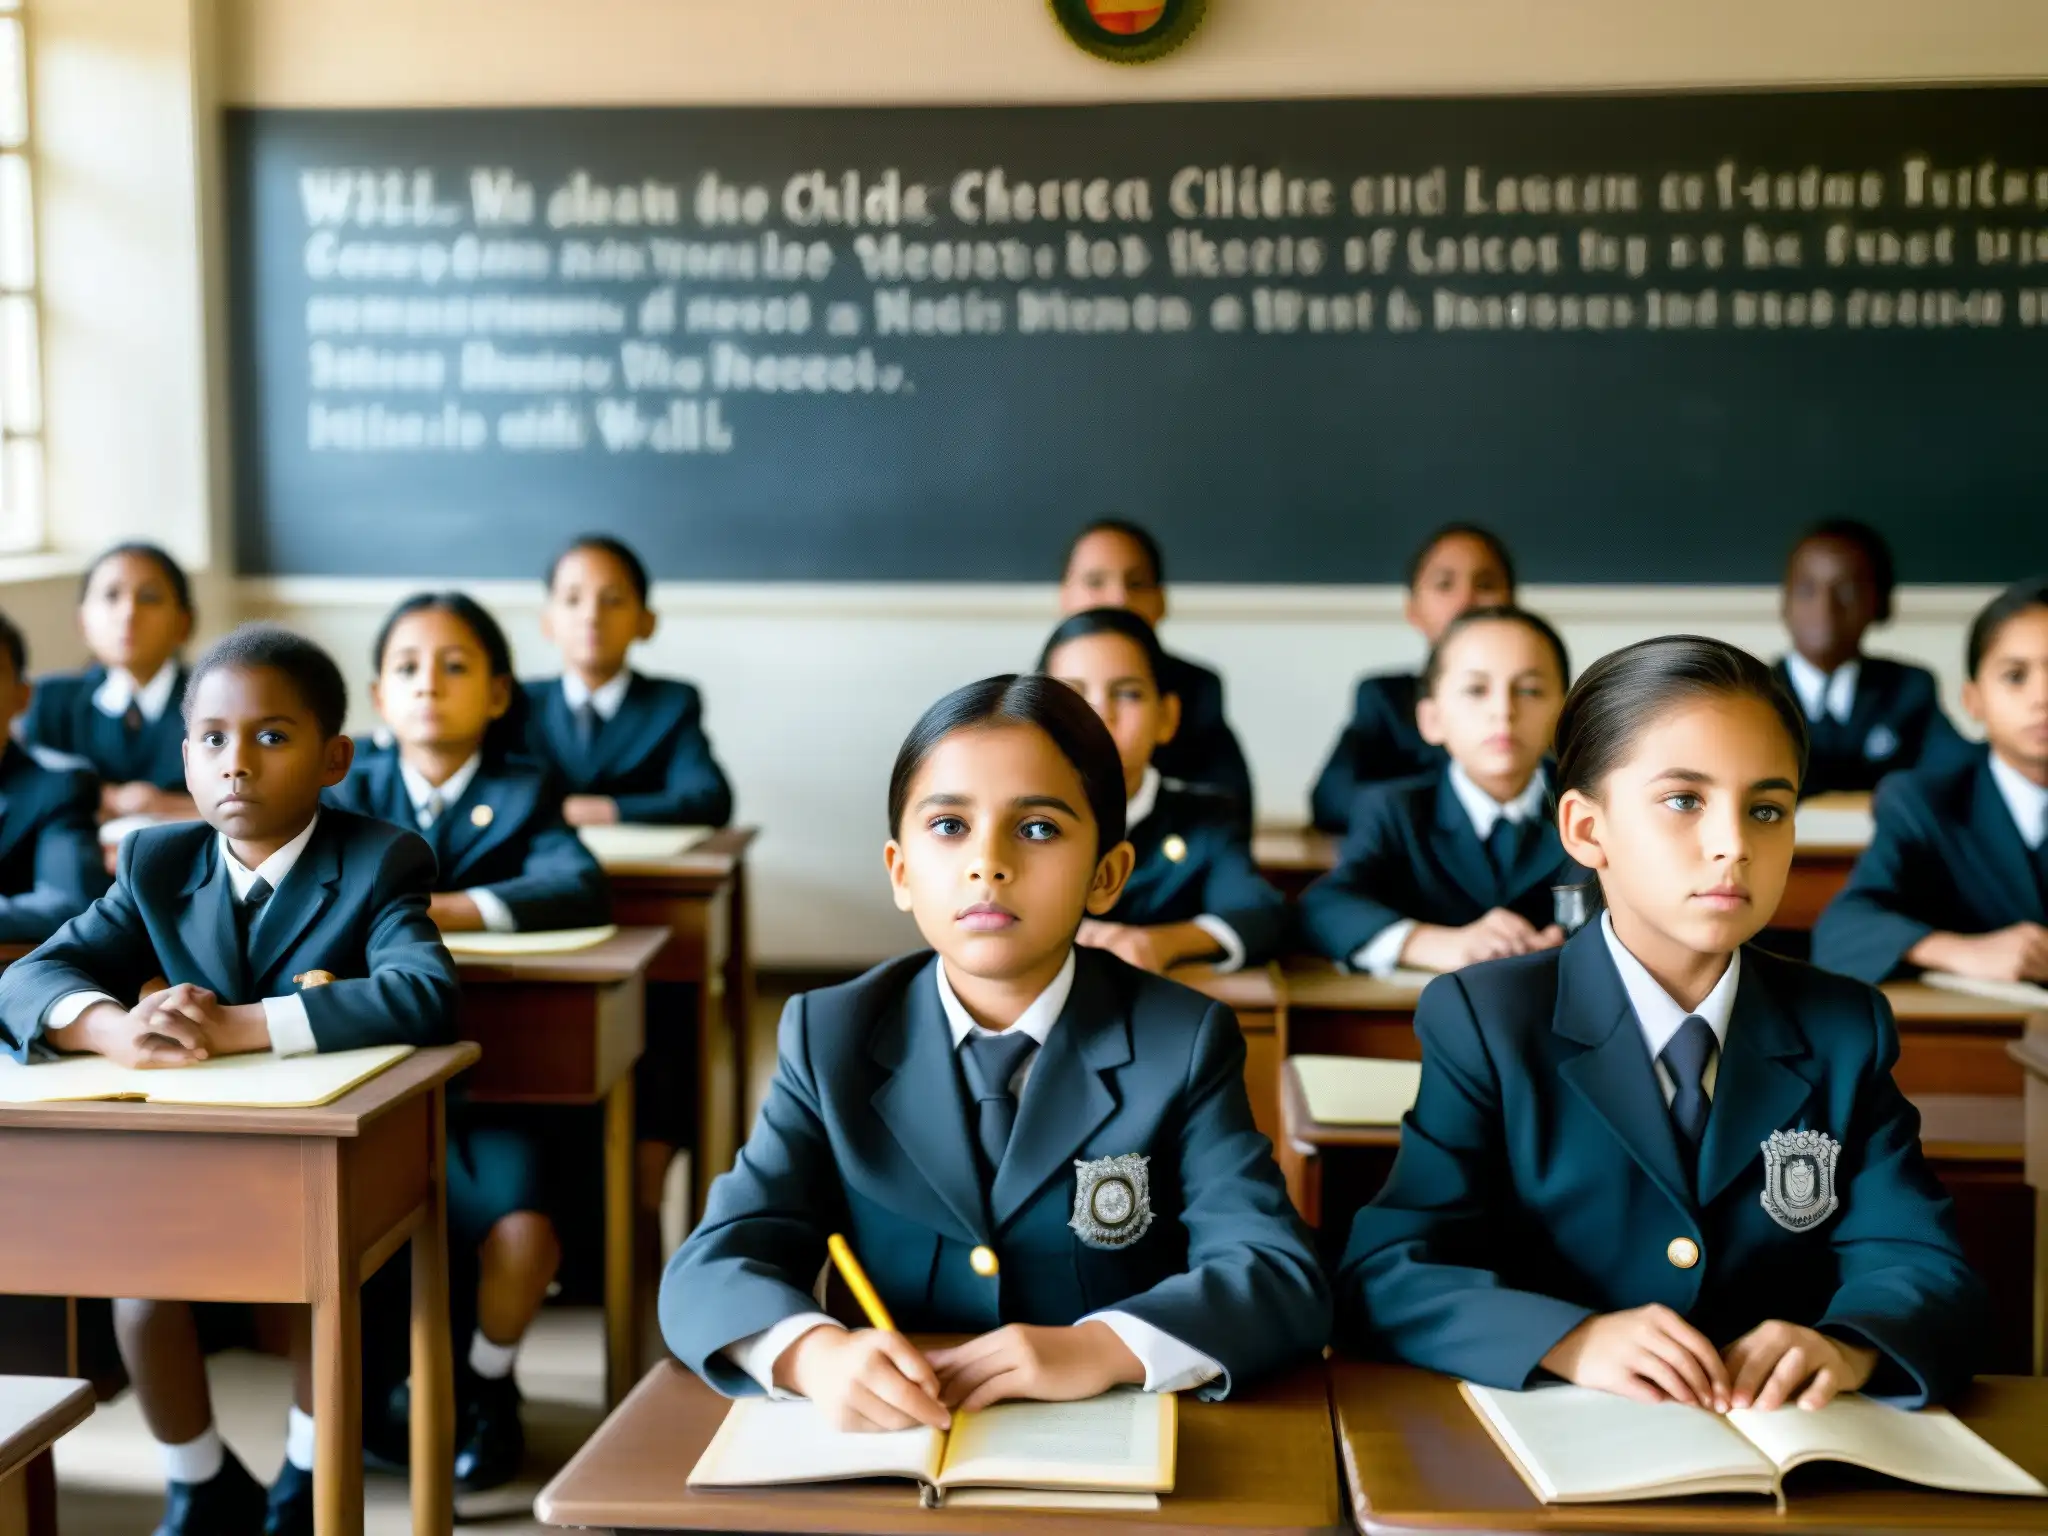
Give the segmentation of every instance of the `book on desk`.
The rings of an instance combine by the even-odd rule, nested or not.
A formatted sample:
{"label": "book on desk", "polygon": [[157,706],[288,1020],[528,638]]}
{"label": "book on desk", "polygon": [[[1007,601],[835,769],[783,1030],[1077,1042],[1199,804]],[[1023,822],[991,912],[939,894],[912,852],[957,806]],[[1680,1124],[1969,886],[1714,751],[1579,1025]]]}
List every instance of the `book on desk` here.
{"label": "book on desk", "polygon": [[23,1065],[0,1059],[0,1104],[32,1104],[129,1099],[165,1105],[220,1108],[311,1108],[331,1103],[413,1053],[414,1046],[399,1044],[287,1057],[268,1052],[217,1056],[182,1067],[143,1070],[126,1067],[104,1056],[79,1054]]}

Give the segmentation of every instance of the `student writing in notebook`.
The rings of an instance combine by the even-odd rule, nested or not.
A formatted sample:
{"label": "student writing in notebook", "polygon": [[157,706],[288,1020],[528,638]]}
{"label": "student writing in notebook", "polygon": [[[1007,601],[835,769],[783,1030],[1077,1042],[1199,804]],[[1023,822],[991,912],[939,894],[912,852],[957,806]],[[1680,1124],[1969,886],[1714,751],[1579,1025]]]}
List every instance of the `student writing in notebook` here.
{"label": "student writing in notebook", "polygon": [[1266,963],[1281,948],[1287,917],[1284,899],[1258,873],[1234,803],[1216,792],[1166,778],[1155,764],[1156,751],[1178,731],[1180,700],[1161,686],[1164,656],[1148,623],[1123,609],[1094,609],[1070,616],[1055,629],[1040,658],[1039,669],[1079,691],[1112,733],[1122,764],[1126,798],[1125,833],[1134,850],[1133,869],[1116,904],[1104,916],[1083,921],[1076,942],[1113,952],[1132,965],[1161,974],[1180,962],[1207,961],[1226,971]]}
{"label": "student writing in notebook", "polygon": [[130,542],[105,550],[84,574],[77,621],[94,663],[81,672],[43,677],[21,727],[26,744],[83,760],[102,779],[101,819],[142,816],[164,819],[190,818],[198,814],[185,786],[182,744],[186,735],[181,705],[189,681],[178,655],[190,637],[194,619],[189,581],[181,566],[160,547]]}
{"label": "student writing in notebook", "polygon": [[1516,608],[1471,608],[1445,625],[1425,668],[1416,710],[1424,738],[1449,752],[1448,764],[1425,776],[1362,789],[1336,868],[1306,889],[1300,903],[1302,930],[1312,945],[1333,958],[1381,976],[1401,967],[1449,972],[1478,961],[1554,947],[1565,939],[1554,919],[1554,887],[1581,882],[1586,875],[1566,856],[1549,813],[1551,781],[1545,762],[1569,678],[1565,645],[1548,622]]}
{"label": "student writing in notebook", "polygon": [[[364,755],[328,802],[418,831],[438,862],[430,913],[443,931],[530,931],[594,926],[609,921],[609,894],[602,872],[563,819],[561,784],[545,769],[516,753],[518,735],[506,722],[516,689],[509,644],[492,616],[462,593],[417,593],[394,608],[374,641],[372,698],[396,742],[391,752]],[[559,1268],[560,1246],[550,1212],[545,1146],[534,1113],[520,1108],[468,1106],[451,1130],[447,1197],[451,1248],[460,1267],[451,1286],[462,1344],[458,1344],[458,1481],[471,1491],[499,1486],[516,1474],[525,1446],[513,1371],[517,1350]]]}
{"label": "student writing in notebook", "polygon": [[[1181,701],[1181,719],[1174,738],[1155,754],[1155,764],[1163,775],[1224,794],[1236,804],[1240,820],[1249,828],[1253,803],[1252,783],[1245,755],[1226,718],[1222,679],[1212,668],[1167,652],[1161,685]],[[1163,554],[1155,537],[1138,524],[1118,519],[1101,519],[1082,529],[1070,544],[1059,591],[1063,615],[1106,606],[1129,609],[1157,629],[1168,611]]]}
{"label": "student writing in notebook", "polygon": [[[909,733],[891,776],[886,860],[893,894],[934,950],[888,962],[851,983],[794,997],[782,1018],[777,1070],[753,1133],[662,1280],[661,1327],[677,1357],[726,1394],[770,1391],[811,1397],[846,1429],[946,1428],[952,1411],[1014,1398],[1077,1400],[1123,1383],[1220,1397],[1247,1379],[1314,1356],[1328,1331],[1325,1284],[1245,1097],[1243,1036],[1227,1007],[1074,941],[1080,924],[1113,908],[1131,869],[1123,771],[1111,736],[1076,691],[1046,677],[1005,675],[967,686],[936,703]],[[833,1232],[848,1238],[902,1334],[840,1326],[813,1295]],[[966,1333],[971,1341],[924,1355],[903,1334]]]}
{"label": "student writing in notebook", "polygon": [[1548,1375],[1640,1399],[1713,1408],[1815,1407],[1855,1389],[1914,1405],[1945,1399],[1969,1381],[1987,1297],[1960,1253],[1952,1205],[1920,1152],[1917,1114],[1892,1079],[1899,1043],[1888,1005],[1876,989],[1749,946],[1776,906],[1789,873],[1804,743],[1801,715],[1761,662],[1718,641],[1675,636],[1627,647],[1593,664],[1568,696],[1558,727],[1558,826],[1567,852],[1596,873],[1608,911],[1560,948],[1474,966],[1429,985],[1415,1014],[1423,1077],[1388,1184],[1355,1220],[1338,1281],[1346,1335],[1360,1345],[1487,1385],[1520,1390]]}
{"label": "student writing in notebook", "polygon": [[1927,768],[1889,778],[1876,795],[1874,838],[1814,929],[1814,963],[1875,983],[1911,967],[1945,971],[1988,980],[2048,983],[2048,576],[2015,583],[1984,608],[1968,631],[1964,704],[1985,727],[1989,745],[1951,766]]}
{"label": "student writing in notebook", "polygon": [[[349,770],[345,685],[333,661],[309,641],[278,629],[254,625],[232,633],[201,657],[187,689],[186,783],[204,821],[142,830],[123,842],[114,889],[0,978],[0,1042],[22,1057],[32,1045],[99,1053],[128,1065],[171,1069],[218,1054],[272,1050],[283,1056],[396,1043],[428,1045],[453,1039],[458,988],[454,968],[427,913],[433,858],[419,836],[321,804],[321,793]],[[114,1305],[120,1350],[170,1482],[160,1536],[242,1536],[313,1531],[311,1339],[305,1309],[291,1309],[294,1390],[284,1467],[268,1495],[225,1447],[214,1425],[193,1309],[181,1302],[125,1300]],[[333,982],[302,987],[295,978],[327,971]]]}
{"label": "student writing in notebook", "polygon": [[46,767],[7,735],[8,729],[29,705],[34,690],[26,675],[27,647],[17,626],[0,614],[0,943],[37,943],[47,938],[107,889],[108,879],[97,836],[98,781],[88,771]]}
{"label": "student writing in notebook", "polygon": [[[1357,683],[1352,715],[1311,792],[1311,818],[1315,827],[1332,832],[1345,832],[1360,788],[1437,771],[1445,761],[1443,747],[1424,738],[1416,719],[1422,679],[1406,671],[1366,676]],[[1452,619],[1471,607],[1513,605],[1516,589],[1514,568],[1504,543],[1491,532],[1470,524],[1452,524],[1435,531],[1417,552],[1408,570],[1404,613],[1408,622],[1432,648]]]}
{"label": "student writing in notebook", "polygon": [[1871,790],[1885,774],[1918,766],[1955,763],[1970,753],[1941,708],[1936,680],[1926,669],[1862,653],[1866,631],[1892,618],[1895,579],[1892,555],[1882,536],[1866,524],[1846,519],[1822,523],[1807,532],[1793,549],[1783,583],[1782,614],[1794,646],[1773,668],[1805,713],[1811,756],[1802,794]]}

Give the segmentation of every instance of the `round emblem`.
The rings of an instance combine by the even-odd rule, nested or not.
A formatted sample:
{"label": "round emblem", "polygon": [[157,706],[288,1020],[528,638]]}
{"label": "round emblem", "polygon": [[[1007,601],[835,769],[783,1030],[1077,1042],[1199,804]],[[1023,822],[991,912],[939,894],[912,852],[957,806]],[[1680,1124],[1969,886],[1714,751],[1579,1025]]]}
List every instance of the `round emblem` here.
{"label": "round emblem", "polygon": [[1097,1221],[1108,1227],[1119,1227],[1129,1220],[1135,1208],[1135,1201],[1131,1187],[1126,1181],[1116,1178],[1106,1178],[1095,1187],[1090,1202],[1091,1213]]}
{"label": "round emblem", "polygon": [[1187,859],[1188,847],[1184,839],[1179,834],[1173,834],[1164,839],[1161,846],[1162,853],[1170,862],[1179,863]]}
{"label": "round emblem", "polygon": [[997,1257],[990,1247],[979,1245],[973,1248],[969,1256],[970,1267],[976,1275],[986,1278],[994,1277],[1000,1271]]}
{"label": "round emblem", "polygon": [[1682,1269],[1690,1269],[1698,1263],[1700,1256],[1699,1246],[1691,1239],[1684,1236],[1672,1239],[1666,1250],[1668,1261],[1675,1267]]}
{"label": "round emblem", "polygon": [[494,810],[487,804],[480,804],[471,811],[470,819],[473,825],[479,828],[486,828],[491,825],[494,819]]}
{"label": "round emblem", "polygon": [[1156,59],[1180,46],[1200,26],[1209,0],[1048,0],[1054,16],[1067,36],[1085,51],[1097,57],[1119,63],[1141,63]]}

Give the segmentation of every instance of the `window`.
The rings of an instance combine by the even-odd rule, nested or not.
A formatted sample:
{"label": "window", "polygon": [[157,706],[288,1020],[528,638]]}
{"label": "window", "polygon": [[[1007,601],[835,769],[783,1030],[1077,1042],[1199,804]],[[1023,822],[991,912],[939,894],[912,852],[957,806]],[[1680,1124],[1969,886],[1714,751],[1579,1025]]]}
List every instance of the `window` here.
{"label": "window", "polygon": [[17,551],[40,547],[44,535],[41,348],[31,158],[27,29],[24,0],[0,0],[0,550]]}

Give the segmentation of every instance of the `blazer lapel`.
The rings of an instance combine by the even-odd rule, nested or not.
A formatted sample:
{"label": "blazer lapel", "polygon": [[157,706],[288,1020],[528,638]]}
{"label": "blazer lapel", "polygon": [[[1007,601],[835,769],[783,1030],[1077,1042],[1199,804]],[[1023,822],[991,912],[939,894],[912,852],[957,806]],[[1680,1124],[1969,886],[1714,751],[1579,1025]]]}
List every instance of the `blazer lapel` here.
{"label": "blazer lapel", "polygon": [[1780,1007],[1753,957],[1745,955],[1727,1040],[1722,1051],[1698,1167],[1698,1196],[1705,1207],[1761,1156],[1762,1142],[1796,1115],[1811,1095],[1812,1083],[1788,1063],[1809,1057],[1808,1047],[1793,1018]]}
{"label": "blazer lapel", "polygon": [[1437,777],[1435,823],[1429,835],[1440,862],[1467,895],[1486,910],[1499,904],[1500,882],[1486,848],[1480,841],[1471,820],[1450,781],[1447,770]]}
{"label": "blazer lapel", "polygon": [[878,1118],[931,1188],[969,1242],[986,1242],[989,1234],[976,1157],[957,1076],[951,1032],[941,1004],[931,967],[939,963],[936,958],[911,978],[895,1018],[876,1030],[869,1054],[887,1074],[869,1098]]}
{"label": "blazer lapel", "polygon": [[459,887],[461,867],[505,839],[530,819],[539,794],[538,778],[493,778],[486,769],[480,769],[460,799],[446,809],[434,829],[442,856],[442,879]]}
{"label": "blazer lapel", "polygon": [[635,674],[631,679],[625,699],[609,721],[601,721],[587,766],[621,773],[645,759],[677,721],[681,710],[683,695],[679,690],[664,690],[651,680]]}
{"label": "blazer lapel", "polygon": [[1030,1068],[1011,1139],[993,1184],[990,1209],[998,1231],[1017,1215],[1049,1180],[1065,1171],[1068,1162],[1117,1108],[1117,1099],[1105,1079],[1110,1072],[1132,1061],[1129,1023],[1102,966],[1085,953],[1079,957],[1073,989],[1059,1019]]}
{"label": "blazer lapel", "polygon": [[182,891],[176,931],[201,971],[200,981],[228,1001],[243,1001],[249,989],[233,908],[234,897],[216,837],[207,838]]}
{"label": "blazer lapel", "polygon": [[1696,1205],[1638,1022],[1606,948],[1599,924],[1593,922],[1567,943],[1561,955],[1553,1031],[1586,1050],[1561,1062],[1559,1073],[1607,1125],[1642,1169],[1684,1210]]}
{"label": "blazer lapel", "polygon": [[287,955],[332,902],[340,880],[340,858],[330,822],[316,832],[298,862],[266,905],[256,924],[250,945],[249,968],[252,981],[265,977]]}
{"label": "blazer lapel", "polygon": [[2024,841],[1990,769],[1988,750],[1978,769],[1973,785],[1969,828],[1973,840],[2004,892],[2007,900],[2002,904],[2037,921],[2048,920],[2043,894]]}

